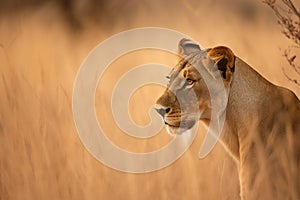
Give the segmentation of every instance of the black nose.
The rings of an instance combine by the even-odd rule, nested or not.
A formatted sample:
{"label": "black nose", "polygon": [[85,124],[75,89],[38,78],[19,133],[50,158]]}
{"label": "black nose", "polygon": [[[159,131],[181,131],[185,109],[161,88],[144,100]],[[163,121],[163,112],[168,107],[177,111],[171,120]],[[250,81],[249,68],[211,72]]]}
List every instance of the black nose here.
{"label": "black nose", "polygon": [[163,117],[166,116],[164,115],[168,113],[172,110],[171,109],[167,107],[167,108],[162,106],[156,105],[155,108],[156,106],[155,110]]}
{"label": "black nose", "polygon": [[166,112],[166,110],[161,108],[162,109],[156,109],[157,113],[158,112],[163,118]]}

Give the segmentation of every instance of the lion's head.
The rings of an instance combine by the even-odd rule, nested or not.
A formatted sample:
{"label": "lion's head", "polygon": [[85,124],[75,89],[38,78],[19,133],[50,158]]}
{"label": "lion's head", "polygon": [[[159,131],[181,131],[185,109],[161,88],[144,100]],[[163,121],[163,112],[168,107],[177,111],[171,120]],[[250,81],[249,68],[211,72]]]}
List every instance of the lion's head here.
{"label": "lion's head", "polygon": [[180,61],[172,70],[169,76],[167,76],[169,83],[163,95],[156,101],[156,111],[162,116],[165,123],[170,134],[179,134],[193,127],[194,124],[199,120],[209,123],[211,118],[212,104],[211,98],[217,98],[216,102],[227,102],[226,97],[218,95],[221,89],[225,90],[228,95],[230,85],[234,71],[235,63],[235,57],[233,53],[229,48],[221,46],[210,49],[206,49],[202,50],[198,45],[187,39],[182,39],[179,43],[179,53],[182,57]]}

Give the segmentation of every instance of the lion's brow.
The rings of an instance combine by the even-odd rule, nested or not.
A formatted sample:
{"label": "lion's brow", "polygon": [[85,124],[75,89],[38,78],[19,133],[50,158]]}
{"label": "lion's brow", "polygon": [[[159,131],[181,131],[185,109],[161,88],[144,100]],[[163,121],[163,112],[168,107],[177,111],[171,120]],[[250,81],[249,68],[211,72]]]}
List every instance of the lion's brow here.
{"label": "lion's brow", "polygon": [[189,61],[185,59],[181,59],[183,60],[180,60],[178,64],[174,67],[172,69],[169,75],[167,76],[171,78],[172,77],[173,77],[178,74],[181,70],[185,68],[188,62]]}
{"label": "lion's brow", "polygon": [[186,66],[188,64],[188,60],[184,59],[180,60],[178,64],[173,68],[172,69],[170,73],[167,77],[170,79],[168,85],[167,83],[167,87],[169,87],[171,83],[178,75]]}

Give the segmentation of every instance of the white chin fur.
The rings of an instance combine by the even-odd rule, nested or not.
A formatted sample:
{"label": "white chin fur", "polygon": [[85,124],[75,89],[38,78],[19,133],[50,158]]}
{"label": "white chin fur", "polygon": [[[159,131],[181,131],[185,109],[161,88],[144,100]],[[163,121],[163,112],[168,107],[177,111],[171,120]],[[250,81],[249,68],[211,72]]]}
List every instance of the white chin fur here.
{"label": "white chin fur", "polygon": [[171,136],[178,135],[179,135],[188,130],[187,128],[178,127],[174,128],[176,127],[172,127],[168,125],[166,127],[168,134],[173,135]]}
{"label": "white chin fur", "polygon": [[171,129],[171,127],[167,125],[166,128],[168,134],[172,136],[175,134],[175,130],[174,132],[172,127]]}

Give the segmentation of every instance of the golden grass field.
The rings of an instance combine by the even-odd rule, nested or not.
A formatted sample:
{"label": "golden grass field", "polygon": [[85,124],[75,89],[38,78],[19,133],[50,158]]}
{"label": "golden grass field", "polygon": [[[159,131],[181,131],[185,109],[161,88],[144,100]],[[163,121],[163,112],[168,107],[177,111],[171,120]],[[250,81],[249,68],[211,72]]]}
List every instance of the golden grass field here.
{"label": "golden grass field", "polygon": [[[300,89],[287,80],[281,70],[288,65],[282,54],[282,50],[291,44],[281,33],[271,10],[259,1],[252,2],[233,0],[225,1],[217,0],[213,1],[188,1],[184,2],[154,1],[149,2],[135,1],[127,4],[118,12],[120,2],[112,1],[105,12],[117,13],[98,23],[85,21],[81,31],[74,31],[64,19],[62,13],[52,3],[35,8],[22,10],[15,13],[2,14],[0,20],[0,155],[0,200],[29,199],[195,199],[239,199],[239,185],[236,165],[219,143],[204,160],[198,160],[198,152],[203,139],[203,128],[201,127],[194,142],[182,157],[170,166],[155,172],[143,174],[129,174],[110,169],[99,162],[85,149],[77,134],[72,112],[72,93],[77,71],[89,52],[100,42],[114,34],[133,28],[155,26],[174,29],[192,37],[204,47],[212,47],[218,45],[226,45],[270,81],[290,89],[300,96]],[[172,66],[176,64],[176,59],[167,53],[156,51],[144,51],[129,54],[114,62],[100,82],[96,96],[96,108],[98,117],[104,130],[110,133],[108,137],[117,145],[127,150],[139,152],[146,152],[154,150],[166,144],[171,139],[164,129],[156,136],[147,140],[140,140],[128,137],[114,123],[110,109],[110,101],[111,91],[118,78],[136,65],[151,62],[160,62]],[[137,123],[143,125],[149,123],[147,112],[163,91],[162,87],[149,85],[140,89],[132,96],[129,106],[132,117]],[[243,6],[251,6],[250,14],[244,15],[245,11]]]}

